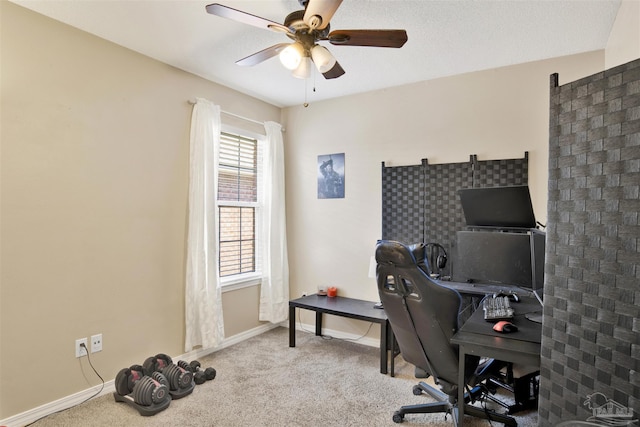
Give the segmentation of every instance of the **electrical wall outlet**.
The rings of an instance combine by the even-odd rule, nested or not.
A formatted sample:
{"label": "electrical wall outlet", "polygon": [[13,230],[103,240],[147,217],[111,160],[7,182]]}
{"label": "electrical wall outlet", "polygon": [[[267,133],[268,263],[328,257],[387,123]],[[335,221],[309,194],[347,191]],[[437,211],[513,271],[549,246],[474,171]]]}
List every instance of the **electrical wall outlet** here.
{"label": "electrical wall outlet", "polygon": [[91,335],[91,353],[102,351],[103,342],[102,338],[102,334]]}
{"label": "electrical wall outlet", "polygon": [[[87,356],[88,342],[87,338],[80,338],[75,341],[75,357],[78,358],[85,356]],[[81,344],[84,344],[84,347],[81,346]]]}

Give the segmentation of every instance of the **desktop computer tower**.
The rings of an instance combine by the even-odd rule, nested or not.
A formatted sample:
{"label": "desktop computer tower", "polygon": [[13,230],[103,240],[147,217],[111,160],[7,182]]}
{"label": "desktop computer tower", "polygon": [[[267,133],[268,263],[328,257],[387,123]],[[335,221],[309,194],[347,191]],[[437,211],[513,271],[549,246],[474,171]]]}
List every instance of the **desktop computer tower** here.
{"label": "desktop computer tower", "polygon": [[463,231],[457,232],[457,254],[452,279],[457,282],[462,282],[486,284],[508,284],[536,290],[542,290],[544,279],[545,233],[535,229],[525,231],[483,230]]}

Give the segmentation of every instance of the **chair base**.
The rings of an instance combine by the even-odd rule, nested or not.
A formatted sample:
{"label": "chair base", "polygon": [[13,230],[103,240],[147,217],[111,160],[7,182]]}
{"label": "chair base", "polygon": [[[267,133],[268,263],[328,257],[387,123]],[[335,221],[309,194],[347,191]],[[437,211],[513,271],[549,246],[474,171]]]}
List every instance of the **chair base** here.
{"label": "chair base", "polygon": [[[392,418],[395,423],[402,423],[406,414],[415,414],[438,413],[450,414],[452,417],[453,425],[458,427],[459,414],[458,407],[453,398],[421,381],[418,385],[414,386],[413,391],[414,395],[419,395],[423,392],[425,392],[438,401],[437,402],[404,406],[394,413]],[[517,427],[517,423],[514,418],[504,414],[500,414],[494,411],[465,404],[464,409],[465,414],[476,417],[498,422],[510,427]]]}

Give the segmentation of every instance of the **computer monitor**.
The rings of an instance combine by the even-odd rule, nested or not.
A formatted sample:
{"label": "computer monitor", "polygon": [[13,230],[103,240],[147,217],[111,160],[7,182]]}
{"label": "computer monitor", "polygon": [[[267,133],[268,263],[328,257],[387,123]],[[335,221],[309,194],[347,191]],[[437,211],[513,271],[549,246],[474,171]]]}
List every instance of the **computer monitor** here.
{"label": "computer monitor", "polygon": [[527,229],[536,228],[536,223],[528,186],[512,186],[477,188],[468,188],[459,190],[460,199],[467,226],[471,228],[484,227],[514,229]]}
{"label": "computer monitor", "polygon": [[513,232],[493,230],[458,231],[457,236],[457,260],[453,275],[454,281],[494,285],[513,285],[535,291],[541,296],[544,280],[545,240],[545,234],[539,230],[531,229],[526,232]]}

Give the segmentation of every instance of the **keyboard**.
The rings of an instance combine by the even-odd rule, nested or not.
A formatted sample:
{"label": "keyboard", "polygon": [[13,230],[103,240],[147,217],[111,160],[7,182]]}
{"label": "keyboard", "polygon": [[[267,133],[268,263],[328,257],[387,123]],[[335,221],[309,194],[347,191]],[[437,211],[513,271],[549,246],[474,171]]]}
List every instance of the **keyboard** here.
{"label": "keyboard", "polygon": [[503,296],[491,297],[489,296],[483,299],[483,303],[484,319],[488,321],[513,319],[514,315],[514,311],[511,307],[509,297],[507,296]]}

